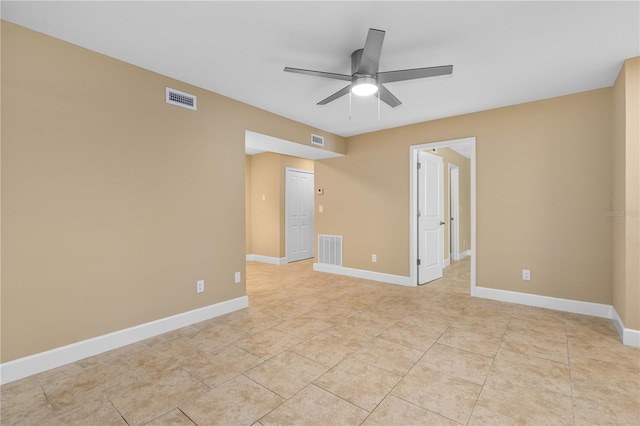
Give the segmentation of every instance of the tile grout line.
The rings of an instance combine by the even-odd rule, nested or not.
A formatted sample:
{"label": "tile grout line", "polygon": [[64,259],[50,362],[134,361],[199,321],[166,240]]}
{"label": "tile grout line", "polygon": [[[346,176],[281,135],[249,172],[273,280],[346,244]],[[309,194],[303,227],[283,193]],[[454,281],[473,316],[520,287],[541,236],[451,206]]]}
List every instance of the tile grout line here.
{"label": "tile grout line", "polygon": [[565,319],[564,323],[565,329],[565,335],[567,350],[567,360],[569,372],[569,379],[571,396],[572,414],[573,425],[576,425],[575,408],[574,392],[573,377],[573,373],[571,367],[571,358],[570,353],[569,338],[567,326],[567,322]]}
{"label": "tile grout line", "polygon": [[[471,419],[476,408],[481,395],[487,382],[489,376],[494,368],[496,356],[501,347],[503,343],[504,336],[506,335],[508,327],[507,323],[507,327],[500,338],[500,343],[497,350],[493,357],[491,357],[492,361],[491,360],[491,365],[489,369],[481,386],[480,392],[479,392],[470,414],[469,418],[466,423],[468,425]],[[513,317],[513,313],[511,313],[508,323],[509,323]],[[516,418],[512,420],[517,421]],[[510,418],[512,417],[506,416]]]}

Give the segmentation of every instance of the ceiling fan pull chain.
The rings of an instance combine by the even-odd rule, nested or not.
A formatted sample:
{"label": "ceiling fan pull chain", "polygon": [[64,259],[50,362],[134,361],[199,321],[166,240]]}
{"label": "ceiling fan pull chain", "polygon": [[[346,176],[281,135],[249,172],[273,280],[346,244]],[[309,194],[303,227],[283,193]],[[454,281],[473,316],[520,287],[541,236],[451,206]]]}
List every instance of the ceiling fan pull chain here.
{"label": "ceiling fan pull chain", "polygon": [[377,99],[377,112],[378,116],[377,117],[377,121],[380,122],[380,100],[381,96],[382,95],[378,94]]}
{"label": "ceiling fan pull chain", "polygon": [[350,91],[349,93],[349,118],[350,122],[352,118],[352,95]]}

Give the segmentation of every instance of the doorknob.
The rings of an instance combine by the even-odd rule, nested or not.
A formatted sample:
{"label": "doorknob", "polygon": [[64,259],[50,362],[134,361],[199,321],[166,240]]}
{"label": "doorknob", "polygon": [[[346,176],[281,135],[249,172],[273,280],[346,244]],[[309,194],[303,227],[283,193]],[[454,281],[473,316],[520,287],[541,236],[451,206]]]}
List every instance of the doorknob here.
{"label": "doorknob", "polygon": [[441,220],[440,225],[444,225],[445,223],[446,222],[442,221]]}

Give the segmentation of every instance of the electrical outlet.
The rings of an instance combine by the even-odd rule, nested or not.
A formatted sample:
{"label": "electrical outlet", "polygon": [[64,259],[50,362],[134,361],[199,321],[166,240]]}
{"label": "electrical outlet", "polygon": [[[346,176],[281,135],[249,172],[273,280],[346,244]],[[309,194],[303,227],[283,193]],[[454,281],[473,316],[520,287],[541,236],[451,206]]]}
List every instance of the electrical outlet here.
{"label": "electrical outlet", "polygon": [[522,279],[527,281],[531,280],[531,274],[530,270],[523,269],[522,272]]}
{"label": "electrical outlet", "polygon": [[376,254],[372,254],[372,262],[377,262],[377,256]]}
{"label": "electrical outlet", "polygon": [[196,284],[196,289],[197,293],[201,293],[204,292],[204,280],[198,280]]}
{"label": "electrical outlet", "polygon": [[236,284],[241,282],[241,273],[239,272],[235,272],[234,277],[235,282]]}

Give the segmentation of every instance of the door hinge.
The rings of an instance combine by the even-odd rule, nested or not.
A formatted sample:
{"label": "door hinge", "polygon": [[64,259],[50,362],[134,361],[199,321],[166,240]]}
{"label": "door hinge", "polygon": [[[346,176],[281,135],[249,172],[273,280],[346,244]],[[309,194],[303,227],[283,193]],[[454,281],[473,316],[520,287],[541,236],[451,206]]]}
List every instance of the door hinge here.
{"label": "door hinge", "polygon": [[421,260],[419,259],[417,259],[417,265],[420,266],[421,264]]}
{"label": "door hinge", "polygon": [[417,215],[419,217],[421,217],[421,212],[422,211],[418,210]]}
{"label": "door hinge", "polygon": [[419,161],[417,164],[417,169],[421,169],[421,164]]}

